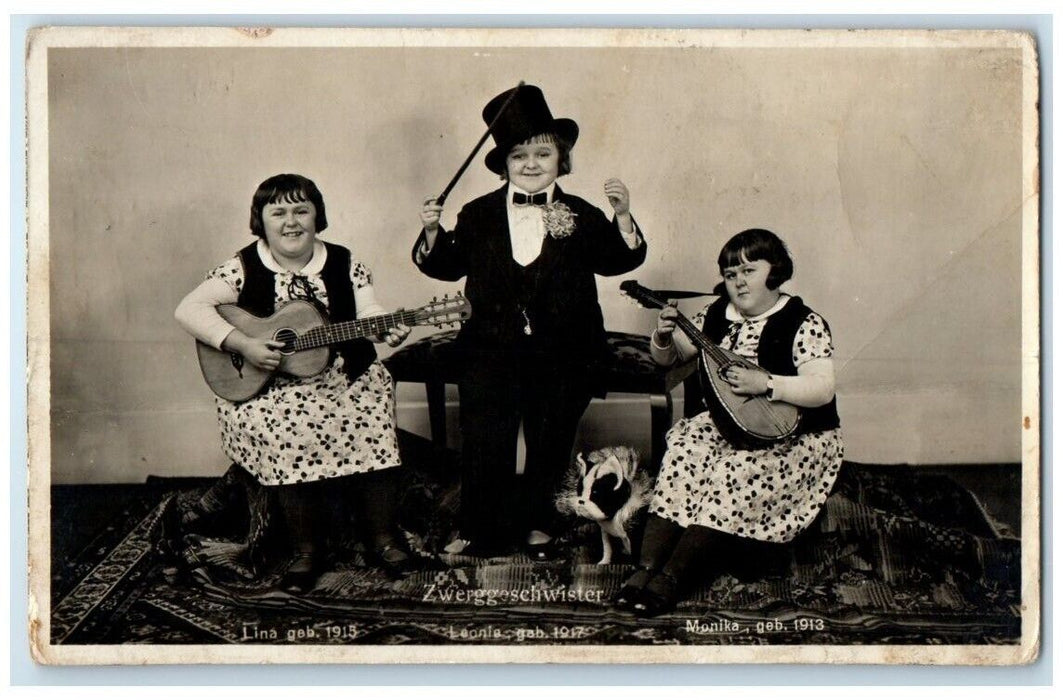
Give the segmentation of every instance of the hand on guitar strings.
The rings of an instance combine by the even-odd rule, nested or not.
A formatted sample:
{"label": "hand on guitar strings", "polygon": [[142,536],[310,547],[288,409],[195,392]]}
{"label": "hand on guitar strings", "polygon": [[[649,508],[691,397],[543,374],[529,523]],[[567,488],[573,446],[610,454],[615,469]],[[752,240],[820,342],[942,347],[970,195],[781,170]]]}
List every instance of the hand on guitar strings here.
{"label": "hand on guitar strings", "polygon": [[411,328],[403,324],[390,329],[383,334],[375,338],[375,342],[385,342],[391,347],[397,347],[404,342],[411,332]]}
{"label": "hand on guitar strings", "polygon": [[730,386],[735,394],[742,396],[755,396],[768,393],[768,374],[761,370],[732,365],[723,372],[723,377]]}
{"label": "hand on guitar strings", "polygon": [[282,356],[278,350],[286,346],[283,342],[266,338],[258,338],[248,336],[236,328],[226,338],[222,346],[225,351],[235,352],[243,357],[254,366],[262,370],[273,371],[279,367]]}

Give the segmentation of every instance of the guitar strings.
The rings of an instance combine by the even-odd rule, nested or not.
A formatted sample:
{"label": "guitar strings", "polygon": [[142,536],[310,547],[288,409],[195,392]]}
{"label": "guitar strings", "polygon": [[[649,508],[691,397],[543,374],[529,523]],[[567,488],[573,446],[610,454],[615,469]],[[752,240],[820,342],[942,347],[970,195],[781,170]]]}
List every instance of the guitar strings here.
{"label": "guitar strings", "polygon": [[[298,336],[292,348],[296,351],[310,349],[338,342],[344,342],[372,335],[379,335],[400,324],[416,325],[420,316],[428,307],[424,309],[402,310],[391,313],[316,327]],[[464,303],[455,298],[453,303],[436,304],[431,315],[440,322],[450,322],[461,319]]]}
{"label": "guitar strings", "polygon": [[334,342],[344,342],[372,335],[378,335],[396,326],[400,322],[406,324],[415,320],[417,312],[413,310],[403,310],[397,312],[316,327],[299,336],[295,343],[295,350],[303,350],[330,344]]}

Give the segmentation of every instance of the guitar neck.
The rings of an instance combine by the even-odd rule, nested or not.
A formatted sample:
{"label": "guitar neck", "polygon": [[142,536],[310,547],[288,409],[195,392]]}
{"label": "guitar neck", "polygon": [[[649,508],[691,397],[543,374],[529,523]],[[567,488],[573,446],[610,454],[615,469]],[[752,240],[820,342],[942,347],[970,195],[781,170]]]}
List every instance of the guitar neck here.
{"label": "guitar neck", "polygon": [[380,335],[401,324],[409,326],[416,325],[417,310],[400,310],[391,313],[316,327],[299,336],[295,342],[293,349],[299,351]]}

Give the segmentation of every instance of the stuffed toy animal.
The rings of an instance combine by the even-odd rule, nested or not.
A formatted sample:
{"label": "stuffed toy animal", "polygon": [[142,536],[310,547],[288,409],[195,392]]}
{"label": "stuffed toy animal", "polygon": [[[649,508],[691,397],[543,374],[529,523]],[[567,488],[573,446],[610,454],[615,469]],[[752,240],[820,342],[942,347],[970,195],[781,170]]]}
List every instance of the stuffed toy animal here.
{"label": "stuffed toy animal", "polygon": [[590,453],[586,461],[579,455],[567,474],[556,500],[557,509],[562,513],[573,514],[596,522],[601,530],[603,554],[598,564],[611,564],[613,551],[611,537],[620,540],[625,554],[631,554],[631,543],[627,531],[630,520],[638,511],[649,503],[652,494],[650,477],[645,473],[638,471],[638,452],[630,447],[607,447]]}

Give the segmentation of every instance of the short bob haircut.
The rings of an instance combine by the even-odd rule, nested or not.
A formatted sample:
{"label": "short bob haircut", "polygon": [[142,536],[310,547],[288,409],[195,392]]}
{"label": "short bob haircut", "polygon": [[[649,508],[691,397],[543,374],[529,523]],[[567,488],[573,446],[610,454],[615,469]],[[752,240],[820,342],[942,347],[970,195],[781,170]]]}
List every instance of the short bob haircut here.
{"label": "short bob haircut", "polygon": [[572,173],[572,167],[571,152],[574,145],[554,133],[542,133],[534,136],[520,143],[516,144],[507,149],[506,156],[502,164],[502,171],[500,174],[502,180],[508,179],[508,170],[505,165],[505,160],[508,160],[508,153],[513,147],[529,143],[543,143],[541,142],[553,143],[558,148],[559,156],[558,178],[559,177]]}
{"label": "short bob haircut", "polygon": [[724,268],[741,265],[743,261],[765,260],[772,266],[766,282],[767,288],[774,290],[793,277],[794,269],[793,261],[784,243],[776,234],[764,229],[748,229],[733,236],[723,247],[718,258],[718,265],[722,275]]}
{"label": "short bob haircut", "polygon": [[319,233],[328,227],[323,196],[313,181],[298,174],[278,174],[267,179],[260,184],[253,196],[250,213],[250,228],[252,233],[259,238],[265,238],[265,232],[262,220],[262,212],[266,205],[283,201],[289,203],[308,201],[314,205],[316,213],[315,220],[315,229]]}

